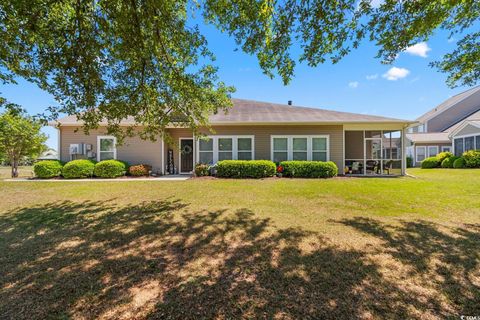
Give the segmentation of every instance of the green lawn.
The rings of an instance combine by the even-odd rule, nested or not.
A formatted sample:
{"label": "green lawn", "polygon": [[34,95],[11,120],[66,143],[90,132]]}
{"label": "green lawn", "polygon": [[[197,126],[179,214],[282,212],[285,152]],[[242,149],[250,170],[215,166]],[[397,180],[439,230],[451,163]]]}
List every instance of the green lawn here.
{"label": "green lawn", "polygon": [[77,182],[1,182],[0,222],[0,318],[15,319],[207,319],[270,318],[275,319],[366,318],[415,318],[428,319],[480,314],[480,170],[413,170],[408,171],[419,178],[339,178],[327,180],[268,179],[264,180],[220,180],[194,179],[185,181]]}
{"label": "green lawn", "polygon": [[[33,175],[33,166],[22,166],[18,168],[19,176],[21,178],[25,178],[32,177]],[[0,179],[7,179],[11,178],[11,167],[1,166],[0,167]]]}

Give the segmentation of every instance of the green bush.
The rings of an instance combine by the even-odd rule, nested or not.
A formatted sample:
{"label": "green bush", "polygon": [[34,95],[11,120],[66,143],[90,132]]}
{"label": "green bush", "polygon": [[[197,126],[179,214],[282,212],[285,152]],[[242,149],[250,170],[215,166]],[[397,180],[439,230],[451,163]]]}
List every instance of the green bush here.
{"label": "green bush", "polygon": [[459,158],[455,160],[453,164],[453,168],[457,168],[457,169],[461,168],[465,168],[466,164],[465,163],[465,159],[461,157],[459,157]]}
{"label": "green bush", "polygon": [[91,160],[81,159],[71,161],[64,165],[62,172],[62,176],[67,179],[80,178],[88,178],[93,176],[95,166],[95,162]]}
{"label": "green bush", "polygon": [[406,159],[406,164],[407,168],[412,168],[413,166],[413,158],[411,156],[407,156]]}
{"label": "green bush", "polygon": [[471,150],[463,153],[463,157],[465,161],[465,166],[471,168],[480,168],[480,150]]}
{"label": "green bush", "polygon": [[259,178],[270,177],[274,176],[276,172],[276,168],[275,164],[271,161],[267,160],[224,160],[217,163],[217,176],[227,178]]}
{"label": "green bush", "polygon": [[34,164],[34,165],[33,169],[36,177],[39,178],[51,178],[60,176],[61,174],[62,169],[63,165],[60,161],[56,160],[43,160],[45,161],[40,161]]}
{"label": "green bush", "polygon": [[199,163],[195,165],[195,175],[199,177],[204,176],[208,176],[209,174],[209,165],[205,164],[204,164]]}
{"label": "green bush", "polygon": [[436,157],[437,159],[440,164],[447,158],[453,157],[453,154],[450,152],[441,152],[436,155]]}
{"label": "green bush", "polygon": [[458,159],[460,157],[451,156],[453,157],[448,157],[443,160],[441,164],[441,167],[444,168],[453,168],[454,161]]}
{"label": "green bush", "polygon": [[283,167],[283,175],[287,177],[308,178],[328,178],[336,176],[338,173],[338,169],[335,163],[330,161],[329,162],[315,161],[284,161],[279,164]]}
{"label": "green bush", "polygon": [[113,160],[104,160],[95,164],[94,171],[94,176],[104,178],[113,178],[125,175],[127,170],[127,167],[125,163],[121,161]]}
{"label": "green bush", "polygon": [[149,165],[145,164],[137,164],[139,165],[134,165],[129,167],[128,171],[130,175],[135,176],[147,176],[152,169],[153,168]]}
{"label": "green bush", "polygon": [[436,168],[439,167],[440,163],[436,157],[431,157],[424,159],[421,163],[421,168],[424,169]]}

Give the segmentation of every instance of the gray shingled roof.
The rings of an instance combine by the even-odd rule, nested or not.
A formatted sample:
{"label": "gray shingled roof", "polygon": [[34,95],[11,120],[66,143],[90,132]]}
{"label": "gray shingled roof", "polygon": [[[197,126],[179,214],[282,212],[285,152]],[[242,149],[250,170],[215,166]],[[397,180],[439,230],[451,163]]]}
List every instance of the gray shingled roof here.
{"label": "gray shingled roof", "polygon": [[[413,121],[377,116],[344,112],[315,108],[294,106],[240,99],[232,99],[233,107],[226,112],[221,111],[216,114],[211,116],[209,120],[211,124],[230,124],[241,123],[245,124],[292,123],[306,123],[369,123],[373,122],[382,123],[413,123]],[[78,124],[76,116],[68,116],[57,120],[62,125],[71,125]],[[133,119],[127,119],[123,124],[133,124]]]}
{"label": "gray shingled roof", "polygon": [[410,141],[417,143],[450,143],[450,140],[448,136],[450,134],[447,132],[436,132],[432,133],[407,133],[406,136]]}
{"label": "gray shingled roof", "polygon": [[424,123],[426,121],[461,102],[470,96],[474,94],[480,94],[480,86],[477,86],[459,94],[455,95],[448,99],[443,102],[434,108],[416,119],[416,121]]}

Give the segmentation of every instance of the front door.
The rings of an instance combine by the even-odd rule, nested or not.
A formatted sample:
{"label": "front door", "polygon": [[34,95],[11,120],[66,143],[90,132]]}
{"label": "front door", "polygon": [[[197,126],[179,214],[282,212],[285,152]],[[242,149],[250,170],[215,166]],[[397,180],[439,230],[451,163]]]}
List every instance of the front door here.
{"label": "front door", "polygon": [[180,142],[180,173],[191,173],[193,170],[193,157],[194,153],[193,146],[194,146],[193,139],[181,139]]}

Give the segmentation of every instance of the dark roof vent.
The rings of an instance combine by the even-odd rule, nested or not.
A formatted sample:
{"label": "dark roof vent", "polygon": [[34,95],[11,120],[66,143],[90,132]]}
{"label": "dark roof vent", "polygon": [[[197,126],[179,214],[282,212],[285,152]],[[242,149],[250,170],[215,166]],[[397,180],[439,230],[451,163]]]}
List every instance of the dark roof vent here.
{"label": "dark roof vent", "polygon": [[288,105],[291,106],[292,106],[292,100],[288,100]]}

